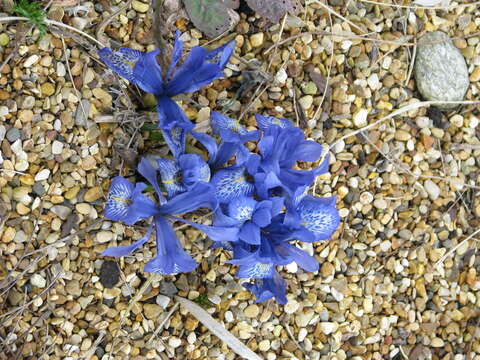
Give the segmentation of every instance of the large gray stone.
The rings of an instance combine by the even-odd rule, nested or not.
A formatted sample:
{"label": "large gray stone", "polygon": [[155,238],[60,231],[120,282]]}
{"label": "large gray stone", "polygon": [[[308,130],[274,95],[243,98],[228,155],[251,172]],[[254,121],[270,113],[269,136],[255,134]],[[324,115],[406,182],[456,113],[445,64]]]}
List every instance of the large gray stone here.
{"label": "large gray stone", "polygon": [[[458,101],[463,100],[469,86],[468,69],[464,58],[460,52],[454,45],[448,35],[439,31],[435,31],[426,34],[419,39],[417,47],[417,53],[415,62],[414,73],[418,90],[426,100],[437,101]],[[457,104],[436,105],[441,109],[445,110],[455,108]]]}

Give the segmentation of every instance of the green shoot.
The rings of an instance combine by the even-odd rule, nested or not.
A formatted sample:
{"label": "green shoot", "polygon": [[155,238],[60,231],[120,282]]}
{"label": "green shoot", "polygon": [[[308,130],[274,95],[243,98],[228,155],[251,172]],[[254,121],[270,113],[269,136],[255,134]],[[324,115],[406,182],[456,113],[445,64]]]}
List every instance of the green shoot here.
{"label": "green shoot", "polygon": [[28,18],[28,23],[35,25],[38,29],[40,33],[40,37],[46,34],[47,29],[45,19],[45,13],[40,3],[36,2],[31,2],[28,0],[18,0],[13,8],[12,13]]}

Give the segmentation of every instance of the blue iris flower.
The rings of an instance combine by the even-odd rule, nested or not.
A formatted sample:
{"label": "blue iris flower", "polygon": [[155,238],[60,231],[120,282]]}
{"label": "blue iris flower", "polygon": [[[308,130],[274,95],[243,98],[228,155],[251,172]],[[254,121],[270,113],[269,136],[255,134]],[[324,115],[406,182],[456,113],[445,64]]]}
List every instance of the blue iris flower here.
{"label": "blue iris flower", "polygon": [[250,141],[257,141],[260,136],[260,132],[256,130],[252,131],[248,131],[236,120],[232,119],[217,112],[211,112],[210,123],[214,134],[219,135],[222,141],[215,160],[212,165],[216,167],[223,165],[232,158],[232,156],[236,155],[236,164],[239,165],[243,164],[247,159],[250,153],[250,151],[243,144]]}
{"label": "blue iris flower", "polygon": [[176,161],[162,158],[158,159],[157,162],[162,183],[167,192],[169,197],[172,197],[191,188],[199,182],[208,183],[211,175],[209,166],[198,154],[181,154]]}
{"label": "blue iris flower", "polygon": [[[183,250],[177,237],[172,227],[172,221],[183,220],[172,215],[192,212],[204,206],[216,210],[217,202],[213,194],[211,185],[202,181],[187,182],[189,185],[185,191],[176,193],[167,200],[162,194],[158,180],[158,172],[148,160],[144,158],[139,164],[138,171],[154,188],[158,198],[158,205],[141,193],[147,185],[141,183],[134,185],[122,177],[116,177],[112,182],[109,192],[104,216],[112,220],[122,221],[131,225],[142,219],[153,217],[153,222],[150,226],[145,236],[128,246],[111,247],[104,251],[101,255],[118,257],[126,256],[137,249],[148,241],[154,228],[155,229],[157,250],[157,256],[146,264],[145,271],[161,274],[171,274],[192,271],[196,266],[195,261]],[[189,224],[198,226],[217,241],[221,241],[220,234],[225,233],[224,238],[229,241],[235,238],[238,230],[209,227],[188,222]],[[185,178],[192,180],[197,175],[188,173]],[[186,163],[189,164],[189,159],[185,159]]]}
{"label": "blue iris flower", "polygon": [[108,48],[101,49],[98,53],[102,61],[113,70],[126,79],[138,85],[142,90],[156,95],[159,126],[163,133],[166,141],[175,156],[184,152],[186,132],[190,133],[200,141],[205,140],[205,134],[199,134],[193,131],[193,125],[182,110],[172,98],[176,95],[193,92],[224,76],[223,70],[235,48],[235,41],[231,41],[209,52],[202,47],[198,46],[193,47],[182,64],[178,65],[183,55],[183,43],[180,39],[181,33],[177,30],[173,49],[171,62],[165,74],[157,61],[157,57],[160,53],[159,49],[146,53],[134,49],[122,48],[115,52]]}
{"label": "blue iris flower", "polygon": [[260,154],[251,154],[247,162],[247,168],[249,173],[254,177],[256,190],[259,196],[263,198],[267,198],[271,189],[281,187],[290,198],[299,188],[306,186],[310,186],[318,175],[320,175],[328,170],[328,157],[324,160],[320,166],[310,171],[292,169],[298,161],[306,161],[310,162],[318,160],[322,154],[323,148],[321,145],[313,141],[305,140],[303,132],[299,128],[295,127],[286,119],[277,119],[273,117],[256,114],[257,123],[263,134],[262,138],[258,144]]}
{"label": "blue iris flower", "polygon": [[214,221],[216,226],[235,227],[239,228],[238,236],[239,240],[247,244],[256,245],[260,245],[261,241],[261,229],[270,225],[272,218],[279,214],[283,207],[284,199],[279,197],[273,197],[267,200],[257,201],[251,197],[243,196],[232,199],[226,206],[226,214],[217,211]]}

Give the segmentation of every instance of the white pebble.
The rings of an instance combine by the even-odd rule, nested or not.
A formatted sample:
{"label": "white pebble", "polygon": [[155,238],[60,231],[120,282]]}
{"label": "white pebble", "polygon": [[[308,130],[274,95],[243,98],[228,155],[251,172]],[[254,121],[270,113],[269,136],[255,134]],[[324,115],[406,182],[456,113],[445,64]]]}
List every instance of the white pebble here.
{"label": "white pebble", "polygon": [[64,145],[62,142],[55,140],[54,140],[52,144],[52,154],[58,155],[62,153]]}
{"label": "white pebble", "polygon": [[48,169],[43,169],[37,173],[35,177],[35,181],[42,181],[48,179],[48,178],[50,175],[50,170]]}
{"label": "white pebble", "polygon": [[368,110],[364,109],[360,109],[360,110],[356,112],[353,116],[353,122],[355,126],[359,128],[363,127],[367,125],[367,122]]}
{"label": "white pebble", "polygon": [[40,288],[44,288],[46,285],[46,280],[39,274],[35,274],[31,277],[30,282],[32,285],[33,286]]}
{"label": "white pebble", "polygon": [[326,335],[328,335],[334,332],[338,329],[338,325],[336,323],[330,322],[323,322],[319,323],[320,330]]}
{"label": "white pebble", "polygon": [[181,340],[179,338],[175,337],[171,337],[168,342],[171,347],[176,348],[180,346],[181,344]]}
{"label": "white pebble", "polygon": [[285,83],[288,77],[288,76],[285,69],[283,68],[281,68],[277,73],[275,77],[275,80],[279,83]]}
{"label": "white pebble", "polygon": [[34,64],[39,60],[39,56],[37,55],[31,55],[24,63],[24,67],[27,68],[31,67]]}
{"label": "white pebble", "polygon": [[430,180],[426,180],[424,185],[425,189],[429,196],[432,201],[433,199],[433,201],[439,198],[441,190],[440,189],[437,184]]}

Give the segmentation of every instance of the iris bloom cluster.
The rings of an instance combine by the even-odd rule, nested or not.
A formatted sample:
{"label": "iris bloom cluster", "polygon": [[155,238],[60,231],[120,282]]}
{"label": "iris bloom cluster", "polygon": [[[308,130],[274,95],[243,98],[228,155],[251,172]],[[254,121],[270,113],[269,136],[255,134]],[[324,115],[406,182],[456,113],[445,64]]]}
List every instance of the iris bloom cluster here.
{"label": "iris bloom cluster", "polygon": [[[110,188],[105,210],[105,217],[131,226],[141,220],[152,219],[144,237],[129,245],[108,248],[102,255],[119,257],[128,255],[146,243],[155,230],[157,255],[145,265],[145,271],[161,274],[174,274],[193,271],[197,264],[184,250],[172,227],[172,222],[181,221],[201,230],[213,241],[213,247],[220,247],[232,251],[233,255],[229,263],[239,265],[237,277],[251,279],[243,285],[253,293],[259,303],[273,297],[280,303],[286,304],[286,281],[277,273],[277,268],[294,262],[306,271],[318,271],[319,265],[316,259],[298,247],[296,243],[327,240],[337,228],[340,220],[334,197],[324,198],[308,195],[307,191],[317,176],[328,171],[328,158],[312,170],[298,170],[297,162],[314,162],[321,158],[323,147],[314,141],[305,140],[303,132],[287,120],[255,114],[258,130],[249,131],[236,120],[215,112],[211,113],[212,136],[194,131],[194,127],[172,97],[179,94],[193,92],[223,76],[223,70],[234,50],[235,42],[230,42],[210,52],[201,47],[193,47],[182,64],[178,65],[183,54],[183,45],[177,32],[170,66],[164,74],[156,59],[161,50],[145,53],[135,50],[124,48],[114,52],[106,48],[99,51],[101,59],[113,70],[145,91],[156,94],[159,126],[173,155],[171,159],[158,158],[153,161],[143,158],[138,165],[138,172],[154,188],[154,197],[145,194],[147,183],[139,182],[134,184],[122,177],[114,177]],[[210,208],[213,213],[213,224],[209,226],[186,220],[177,215],[193,212],[200,208]],[[199,141],[208,150],[208,158],[186,153],[185,144],[187,133]],[[245,143],[256,142],[256,152],[251,152]]]}

